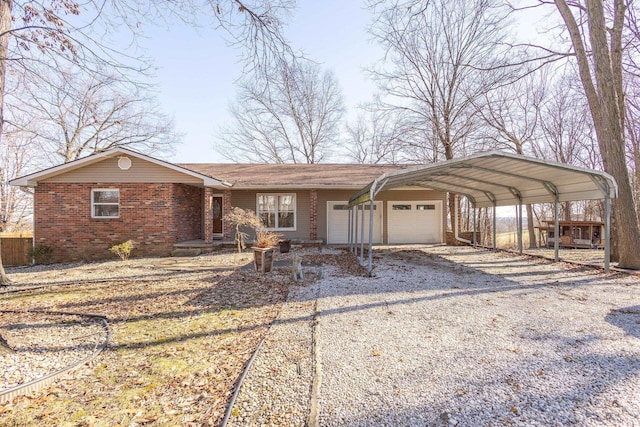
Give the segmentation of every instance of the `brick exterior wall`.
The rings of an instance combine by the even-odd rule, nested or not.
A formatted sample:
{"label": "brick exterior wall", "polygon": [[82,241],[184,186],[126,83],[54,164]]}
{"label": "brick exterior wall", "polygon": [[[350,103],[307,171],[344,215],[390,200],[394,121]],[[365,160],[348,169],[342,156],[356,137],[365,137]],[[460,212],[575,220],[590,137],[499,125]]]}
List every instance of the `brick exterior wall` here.
{"label": "brick exterior wall", "polygon": [[231,212],[232,206],[232,200],[231,196],[232,194],[231,190],[223,190],[223,209],[222,213],[223,219],[223,241],[229,241],[234,239],[233,223],[224,220],[227,214]]}
{"label": "brick exterior wall", "polygon": [[[115,257],[107,250],[111,245],[131,239],[137,243],[132,256],[164,256],[169,255],[175,242],[202,238],[202,208],[203,192],[200,188],[179,184],[119,183],[41,183],[35,188],[34,207],[34,240],[36,245],[41,244],[53,247],[53,261],[58,262],[107,259]],[[91,219],[91,189],[120,189],[120,217],[109,219]]]}
{"label": "brick exterior wall", "polygon": [[[204,189],[192,186],[181,184],[171,184],[173,192],[171,199],[173,208],[173,220],[175,233],[174,237],[176,242],[203,239],[203,208],[202,206]],[[208,221],[210,229],[212,226],[211,221]]]}
{"label": "brick exterior wall", "polygon": [[204,223],[204,241],[207,243],[211,243],[213,240],[213,188],[204,188],[204,217],[206,220]]}
{"label": "brick exterior wall", "polygon": [[313,189],[310,192],[309,218],[310,224],[310,232],[309,239],[313,241],[318,239],[318,197],[317,190]]}

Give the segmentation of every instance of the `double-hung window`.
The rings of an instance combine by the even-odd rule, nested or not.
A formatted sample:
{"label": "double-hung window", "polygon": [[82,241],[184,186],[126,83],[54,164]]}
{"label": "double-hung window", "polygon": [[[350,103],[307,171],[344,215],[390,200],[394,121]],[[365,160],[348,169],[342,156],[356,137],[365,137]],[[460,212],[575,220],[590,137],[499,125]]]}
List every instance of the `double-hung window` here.
{"label": "double-hung window", "polygon": [[91,218],[119,218],[119,189],[93,189],[91,195]]}
{"label": "double-hung window", "polygon": [[257,212],[262,222],[267,229],[278,230],[295,230],[296,224],[295,220],[296,216],[296,201],[295,194],[291,193],[285,193],[281,194],[257,194]]}

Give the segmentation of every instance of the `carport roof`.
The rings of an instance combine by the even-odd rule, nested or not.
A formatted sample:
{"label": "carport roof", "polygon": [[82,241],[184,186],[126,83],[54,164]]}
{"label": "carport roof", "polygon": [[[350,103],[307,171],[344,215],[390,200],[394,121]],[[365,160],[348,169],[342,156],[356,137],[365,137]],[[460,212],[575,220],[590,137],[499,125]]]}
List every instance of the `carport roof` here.
{"label": "carport roof", "polygon": [[609,174],[594,170],[497,151],[477,153],[468,157],[386,173],[380,176],[363,188],[350,199],[350,207],[373,199],[380,191],[405,187],[419,187],[466,195],[476,207],[509,206],[520,204],[549,203],[555,201],[557,196],[559,202],[579,200],[602,199],[608,194],[613,199],[617,194],[617,184]]}

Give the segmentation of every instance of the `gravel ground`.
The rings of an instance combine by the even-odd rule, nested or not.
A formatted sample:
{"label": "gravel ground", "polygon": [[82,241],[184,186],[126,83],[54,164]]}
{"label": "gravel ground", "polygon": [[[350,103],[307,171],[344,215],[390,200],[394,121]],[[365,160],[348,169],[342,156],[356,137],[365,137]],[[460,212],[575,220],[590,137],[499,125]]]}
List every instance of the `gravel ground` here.
{"label": "gravel ground", "polygon": [[640,425],[640,288],[637,276],[603,275],[591,269],[469,248],[435,247],[408,252],[406,247],[375,253],[375,278],[335,277],[330,270],[309,292],[309,297],[319,290],[319,360],[322,367],[320,394],[320,426],[524,425],[604,425],[629,426]]}
{"label": "gravel ground", "polygon": [[[229,425],[313,425],[316,420],[320,426],[535,425],[640,426],[640,277],[621,274],[605,275],[593,269],[500,252],[496,253],[465,247],[404,247],[374,251],[374,278],[353,276],[333,265],[305,267],[306,283],[291,289],[289,297],[249,371],[234,407]],[[235,267],[250,260],[221,257],[219,267],[205,256],[191,259],[163,259],[68,266],[49,273],[40,267],[10,271],[17,287],[30,287],[35,276],[48,283],[108,279],[116,267],[121,276],[155,278],[176,271]],[[314,367],[319,368],[318,395],[312,396]],[[310,406],[316,397],[319,404],[319,418],[310,417]],[[18,345],[19,335],[9,337]],[[10,382],[5,372],[4,386]],[[42,322],[59,323],[53,318]],[[318,340],[314,349],[314,330]]]}
{"label": "gravel ground", "polygon": [[229,418],[228,426],[253,426],[274,425],[305,426],[309,416],[310,385],[313,379],[312,334],[312,325],[315,307],[313,301],[299,301],[299,291],[294,288],[278,319],[271,328],[270,332],[248,373]]}
{"label": "gravel ground", "polygon": [[34,380],[56,371],[67,367],[80,360],[93,354],[99,346],[106,341],[107,332],[100,321],[80,316],[60,315],[23,312],[19,313],[3,313],[1,317],[0,334],[12,350],[3,349],[0,353],[0,366],[4,366],[4,371],[0,381],[0,391]]}

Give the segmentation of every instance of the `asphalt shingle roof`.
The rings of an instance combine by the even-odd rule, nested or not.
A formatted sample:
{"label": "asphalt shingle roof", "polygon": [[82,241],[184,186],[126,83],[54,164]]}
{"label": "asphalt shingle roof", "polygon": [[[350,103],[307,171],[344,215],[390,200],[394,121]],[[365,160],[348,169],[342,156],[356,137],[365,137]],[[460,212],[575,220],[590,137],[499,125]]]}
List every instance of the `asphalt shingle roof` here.
{"label": "asphalt shingle roof", "polygon": [[189,163],[178,165],[192,171],[223,181],[233,184],[233,188],[280,187],[316,188],[326,187],[331,188],[351,188],[358,189],[368,184],[383,173],[402,170],[407,166],[391,165],[334,164],[232,164],[228,163],[208,164]]}

